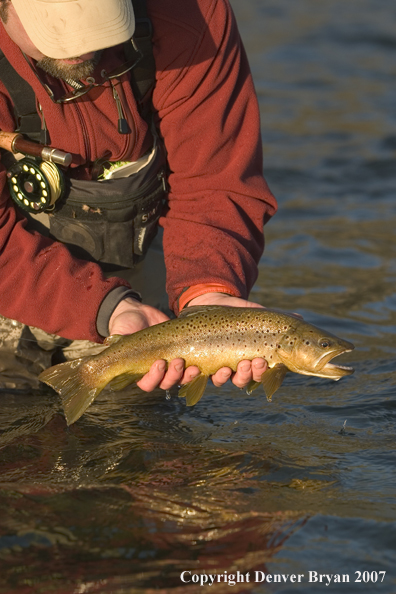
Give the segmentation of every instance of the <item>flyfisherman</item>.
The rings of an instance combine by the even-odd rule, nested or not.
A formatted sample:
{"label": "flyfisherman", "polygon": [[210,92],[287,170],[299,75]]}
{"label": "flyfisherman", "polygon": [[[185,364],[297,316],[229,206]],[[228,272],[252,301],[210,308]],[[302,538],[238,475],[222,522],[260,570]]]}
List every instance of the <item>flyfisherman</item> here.
{"label": "flyfisherman", "polygon": [[[264,179],[258,105],[246,57],[228,0],[133,0],[68,0],[0,0],[0,131],[21,133],[8,150],[2,150],[0,173],[0,328],[5,336],[20,331],[19,354],[27,330],[48,355],[40,367],[49,366],[55,349],[59,361],[86,353],[110,334],[129,334],[169,319],[160,295],[164,294],[164,269],[170,310],[177,315],[186,306],[212,304],[235,306],[256,306],[246,299],[257,277],[257,267],[264,247],[263,226],[276,211],[276,202]],[[137,385],[146,391],[187,382],[199,373],[196,367],[184,369],[183,360],[175,359],[166,371],[164,361],[157,361]],[[257,382],[267,365],[263,359],[241,362],[231,381],[243,388],[252,378]],[[71,155],[71,163],[35,157],[16,140],[26,139]],[[223,368],[211,378],[217,387],[231,377],[231,369]]]}

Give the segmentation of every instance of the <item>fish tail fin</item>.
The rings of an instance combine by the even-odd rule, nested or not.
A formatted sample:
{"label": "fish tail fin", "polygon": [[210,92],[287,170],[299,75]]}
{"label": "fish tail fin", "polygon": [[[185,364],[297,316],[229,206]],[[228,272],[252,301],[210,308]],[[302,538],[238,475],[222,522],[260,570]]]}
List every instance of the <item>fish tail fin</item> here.
{"label": "fish tail fin", "polygon": [[180,388],[178,395],[180,397],[186,397],[186,406],[192,406],[196,404],[201,398],[205,390],[209,377],[209,376],[203,374],[196,377],[192,380]]}
{"label": "fish tail fin", "polygon": [[278,389],[282,384],[286,374],[288,370],[286,366],[282,364],[278,364],[273,367],[267,370],[262,374],[261,379],[262,384],[268,401],[271,401],[271,397]]}
{"label": "fish tail fin", "polygon": [[91,359],[91,357],[84,357],[68,362],[62,363],[54,366],[44,371],[39,375],[38,379],[50,386],[59,393],[62,403],[67,424],[70,425],[79,419],[86,410],[103,389],[106,385],[92,386],[87,383],[81,371],[82,366],[86,361]]}

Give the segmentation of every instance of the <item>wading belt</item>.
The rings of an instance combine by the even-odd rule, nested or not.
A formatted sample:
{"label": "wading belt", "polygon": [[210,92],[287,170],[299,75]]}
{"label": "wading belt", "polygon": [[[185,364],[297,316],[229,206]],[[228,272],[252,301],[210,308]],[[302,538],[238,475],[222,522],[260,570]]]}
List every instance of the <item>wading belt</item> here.
{"label": "wading belt", "polygon": [[59,200],[53,213],[41,212],[38,216],[26,213],[29,230],[34,230],[64,243],[74,257],[98,263],[106,273],[132,268],[143,259],[153,238],[156,234],[166,195],[165,177],[166,173],[166,156],[162,144],[158,142],[146,158],[147,162],[136,172],[126,177],[116,177],[99,181],[92,181],[71,179],[67,180],[66,198]]}

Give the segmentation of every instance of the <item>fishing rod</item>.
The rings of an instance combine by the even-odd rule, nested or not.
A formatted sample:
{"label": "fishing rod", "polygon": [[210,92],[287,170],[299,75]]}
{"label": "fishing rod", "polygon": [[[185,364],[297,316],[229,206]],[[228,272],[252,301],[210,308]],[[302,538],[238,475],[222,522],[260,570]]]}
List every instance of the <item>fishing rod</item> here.
{"label": "fishing rod", "polygon": [[35,213],[52,210],[56,202],[63,194],[65,186],[63,174],[58,166],[68,167],[72,161],[72,154],[28,140],[20,133],[0,131],[0,148],[15,154],[25,154],[25,157],[15,162],[7,171],[7,176],[11,197],[24,210]]}

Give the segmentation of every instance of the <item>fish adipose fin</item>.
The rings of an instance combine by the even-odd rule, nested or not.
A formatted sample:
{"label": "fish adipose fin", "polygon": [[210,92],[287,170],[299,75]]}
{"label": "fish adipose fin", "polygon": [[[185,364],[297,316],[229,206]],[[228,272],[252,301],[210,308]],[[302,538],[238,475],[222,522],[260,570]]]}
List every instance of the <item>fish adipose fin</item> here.
{"label": "fish adipose fin", "polygon": [[280,387],[284,380],[286,374],[288,370],[286,366],[282,364],[277,364],[272,368],[268,369],[262,374],[261,379],[262,384],[268,401],[271,401],[271,397],[275,392]]}
{"label": "fish adipose fin", "polygon": [[112,380],[110,384],[110,388],[115,391],[121,390],[133,383],[137,382],[142,378],[144,374],[128,373],[124,373],[117,376]]}
{"label": "fish adipose fin", "polygon": [[178,397],[186,397],[186,406],[192,406],[196,404],[201,398],[205,390],[208,380],[209,379],[207,375],[199,375],[192,380],[188,383],[181,387],[178,393]]}
{"label": "fish adipose fin", "polygon": [[80,366],[91,357],[83,357],[72,361],[59,364],[52,367],[44,371],[39,375],[38,379],[47,384],[59,393],[63,406],[67,424],[69,425],[78,420],[102,390],[105,386],[92,387],[86,384],[80,372]]}

